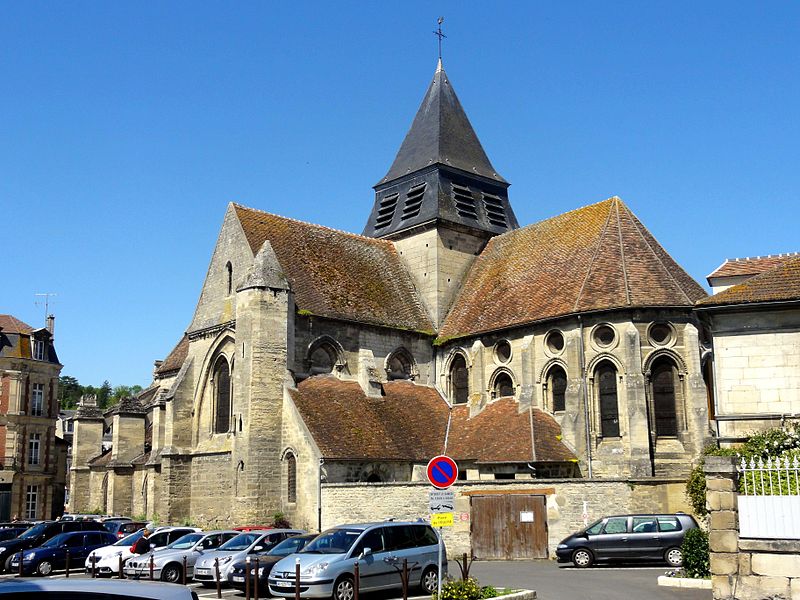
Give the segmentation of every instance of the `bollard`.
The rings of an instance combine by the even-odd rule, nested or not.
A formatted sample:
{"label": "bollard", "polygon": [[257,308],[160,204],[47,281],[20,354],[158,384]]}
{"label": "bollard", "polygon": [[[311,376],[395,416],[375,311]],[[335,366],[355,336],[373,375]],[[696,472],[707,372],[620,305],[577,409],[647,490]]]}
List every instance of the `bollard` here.
{"label": "bollard", "polygon": [[91,577],[96,579],[96,566],[97,558],[95,554],[92,554],[92,560],[91,558],[92,566]]}
{"label": "bollard", "polygon": [[222,598],[221,587],[220,575],[219,566],[219,558],[215,558],[215,572],[216,580],[217,594],[217,598]]}
{"label": "bollard", "polygon": [[124,573],[124,568],[123,570],[124,565],[122,556],[121,553],[118,557],[119,578],[119,579],[123,579],[125,578]]}
{"label": "bollard", "polygon": [[184,555],[182,561],[183,565],[182,576],[182,581],[183,585],[187,585],[187,557],[188,556]]}
{"label": "bollard", "polygon": [[295,562],[295,600],[300,600],[300,559],[296,557]]}
{"label": "bollard", "polygon": [[403,568],[401,578],[402,586],[403,600],[408,600],[408,581],[409,577],[408,568],[408,560],[403,558]]}
{"label": "bollard", "polygon": [[253,582],[254,588],[254,600],[259,600],[259,560],[257,556],[255,558],[255,569],[254,584]]}
{"label": "bollard", "polygon": [[154,558],[152,553],[150,554],[149,567],[149,577],[151,581],[153,580],[154,570]]}
{"label": "bollard", "polygon": [[69,579],[70,571],[70,554],[69,549],[67,549],[65,555],[65,577]]}
{"label": "bollard", "polygon": [[359,563],[356,559],[354,566],[354,581],[353,600],[359,600],[359,584],[360,574]]}
{"label": "bollard", "polygon": [[250,558],[248,555],[245,560],[245,596],[246,600],[250,600],[250,585],[251,571]]}
{"label": "bollard", "polygon": [[22,550],[19,554],[19,570],[18,574],[21,578],[23,575],[23,553]]}

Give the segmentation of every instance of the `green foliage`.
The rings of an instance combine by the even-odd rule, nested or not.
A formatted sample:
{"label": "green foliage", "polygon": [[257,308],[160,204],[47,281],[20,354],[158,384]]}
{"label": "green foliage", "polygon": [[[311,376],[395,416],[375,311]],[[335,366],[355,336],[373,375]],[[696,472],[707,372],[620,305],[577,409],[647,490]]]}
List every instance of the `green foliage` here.
{"label": "green foliage", "polygon": [[710,576],[710,567],[708,534],[703,530],[699,528],[687,530],[681,548],[683,560],[683,570],[686,576],[693,578],[706,578]]}
{"label": "green foliage", "polygon": [[102,508],[98,507],[97,507],[92,510],[87,513],[87,514],[96,515],[101,515],[105,514],[105,512]]}
{"label": "green foliage", "polygon": [[194,527],[196,526],[193,520],[192,519],[187,517],[182,520],[180,524],[183,526],[188,527]]}
{"label": "green foliage", "polygon": [[108,381],[104,381],[102,386],[98,388],[90,385],[84,386],[74,377],[67,375],[59,377],[59,398],[61,408],[66,410],[75,409],[82,395],[96,395],[99,408],[105,409],[119,402],[122,398],[135,396],[141,392],[143,388],[138,385],[129,386],[123,385],[112,387]]}
{"label": "green foliage", "polygon": [[147,516],[144,512],[140,514],[132,516],[134,521],[142,522],[146,522],[148,521]]}
{"label": "green foliage", "polygon": [[158,513],[153,513],[151,518],[150,521],[154,526],[158,526],[160,523],[160,517]]}
{"label": "green foliage", "polygon": [[[441,592],[441,600],[480,600],[482,597],[482,590],[477,580],[471,576],[468,579],[456,580],[449,578],[442,583]],[[433,600],[440,600],[435,592],[432,596]]]}
{"label": "green foliage", "polygon": [[108,407],[112,392],[112,388],[108,380],[105,380],[101,386],[97,391],[97,401],[98,405],[102,410]]}
{"label": "green foliage", "polygon": [[277,511],[272,516],[272,526],[276,528],[291,528],[292,526],[287,518],[283,512]]}
{"label": "green foliage", "polygon": [[492,586],[483,586],[481,589],[481,594],[480,599],[488,599],[497,597],[499,594],[497,590]]}

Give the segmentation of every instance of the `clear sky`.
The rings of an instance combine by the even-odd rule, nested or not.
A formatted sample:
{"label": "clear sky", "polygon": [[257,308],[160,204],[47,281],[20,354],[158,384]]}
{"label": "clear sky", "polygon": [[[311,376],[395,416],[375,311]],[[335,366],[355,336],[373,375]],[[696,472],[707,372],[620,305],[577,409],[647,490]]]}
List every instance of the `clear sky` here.
{"label": "clear sky", "polygon": [[511,183],[510,200],[523,226],[618,194],[690,274],[700,281],[726,258],[800,250],[798,215],[800,188],[800,4],[793,2],[321,2],[25,2],[0,4],[0,199],[3,258],[0,311],[41,327],[45,309],[34,304],[36,292],[55,292],[56,341],[64,371],[86,384],[149,384],[154,359],[165,358],[190,321],[228,201],[353,232],[361,232],[373,203],[372,187],[387,171],[434,73],[436,58],[435,18],[445,15],[444,63],[450,79],[497,171]]}

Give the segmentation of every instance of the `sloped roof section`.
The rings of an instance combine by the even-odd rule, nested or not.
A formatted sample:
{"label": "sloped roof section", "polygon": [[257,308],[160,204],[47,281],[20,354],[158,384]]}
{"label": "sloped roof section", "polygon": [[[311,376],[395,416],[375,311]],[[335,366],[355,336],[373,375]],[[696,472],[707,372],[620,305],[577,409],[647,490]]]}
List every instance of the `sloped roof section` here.
{"label": "sloped roof section", "polygon": [[800,252],[741,258],[726,259],[724,263],[707,276],[708,279],[719,277],[739,276],[756,275],[772,269],[780,265],[793,258],[800,257]]}
{"label": "sloped roof section", "polygon": [[495,170],[488,158],[440,62],[434,76],[409,130],[388,173],[381,180],[381,184],[435,164],[442,164],[504,183],[506,182]]}
{"label": "sloped roof section", "polygon": [[701,300],[697,303],[699,307],[740,304],[771,302],[800,301],[800,255],[786,260],[774,268],[753,277],[740,284],[731,287],[719,293]]}
{"label": "sloped roof section", "polygon": [[181,339],[171,351],[163,362],[156,371],[159,376],[170,372],[179,370],[188,356],[189,342],[188,336],[184,335]]}
{"label": "sloped roof section", "polygon": [[[405,381],[394,381],[384,384],[385,396],[380,399],[367,398],[357,383],[341,381],[332,376],[317,376],[305,380],[289,392],[303,419],[326,459],[396,460],[424,462],[443,452],[449,406],[434,388]],[[527,412],[519,413],[517,403],[509,397],[492,403],[470,420],[467,406],[458,406],[453,409],[447,452],[456,459],[480,462],[532,462],[530,418]],[[537,462],[564,462],[574,460],[575,456],[559,441],[560,428],[554,419],[542,411],[533,410]]]}
{"label": "sloped roof section", "polygon": [[413,285],[412,281],[392,243],[387,241],[347,233],[274,215],[233,204],[253,253],[257,253],[268,239],[294,293],[297,306],[318,316],[428,332],[433,328]]}
{"label": "sloped roof section", "polygon": [[9,333],[29,335],[33,332],[33,328],[15,317],[7,314],[0,314],[0,329],[5,333]]}
{"label": "sloped roof section", "polygon": [[440,332],[441,337],[457,337],[584,312],[632,307],[667,306],[690,306],[707,295],[702,287],[689,276],[660,245],[620,199],[615,197],[493,238],[474,263]]}

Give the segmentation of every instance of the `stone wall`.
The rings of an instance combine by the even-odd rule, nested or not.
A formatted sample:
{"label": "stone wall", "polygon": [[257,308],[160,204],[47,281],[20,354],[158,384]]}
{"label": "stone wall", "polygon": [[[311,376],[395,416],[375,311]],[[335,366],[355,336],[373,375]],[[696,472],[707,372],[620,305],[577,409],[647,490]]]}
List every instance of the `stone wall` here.
{"label": "stone wall", "polygon": [[[689,509],[683,494],[684,482],[672,480],[551,480],[459,482],[451,488],[455,492],[454,527],[442,530],[449,555],[470,553],[471,494],[488,493],[527,493],[546,496],[549,556],[554,558],[556,545],[565,537],[584,526],[582,515],[586,501],[589,522],[606,515],[640,512],[672,512]],[[398,520],[428,519],[428,493],[431,487],[427,482],[396,483],[322,484],[322,529],[343,523],[379,521],[391,518]]]}
{"label": "stone wall", "polygon": [[707,505],[709,509],[709,537],[713,596],[715,600],[756,600],[766,598],[774,600],[800,598],[800,540],[770,540],[740,538],[738,516],[738,477],[735,457],[719,457],[711,456],[706,458],[705,469],[707,489]]}
{"label": "stone wall", "polygon": [[240,472],[234,473],[234,467],[231,463],[231,457],[229,453],[214,454],[193,456],[191,460],[191,510],[188,516],[191,521],[198,526],[208,528],[226,527],[232,524],[233,520],[232,512],[233,508],[232,498],[236,496],[236,484],[234,480]]}

